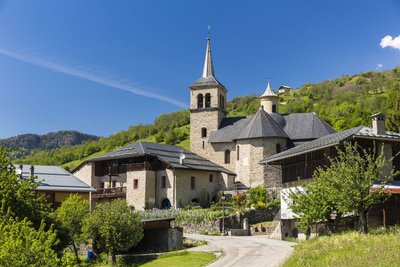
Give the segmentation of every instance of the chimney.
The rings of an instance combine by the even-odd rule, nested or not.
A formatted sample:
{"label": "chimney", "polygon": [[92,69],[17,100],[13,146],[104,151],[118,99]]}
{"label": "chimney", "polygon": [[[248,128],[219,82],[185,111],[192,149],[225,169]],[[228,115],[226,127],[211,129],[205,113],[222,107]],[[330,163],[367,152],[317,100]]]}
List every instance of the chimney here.
{"label": "chimney", "polygon": [[380,112],[380,113],[373,114],[371,117],[372,119],[372,125],[373,133],[379,135],[381,135],[386,134],[385,121],[385,114]]}
{"label": "chimney", "polygon": [[35,166],[31,165],[30,170],[30,175],[31,177],[34,176],[34,167]]}

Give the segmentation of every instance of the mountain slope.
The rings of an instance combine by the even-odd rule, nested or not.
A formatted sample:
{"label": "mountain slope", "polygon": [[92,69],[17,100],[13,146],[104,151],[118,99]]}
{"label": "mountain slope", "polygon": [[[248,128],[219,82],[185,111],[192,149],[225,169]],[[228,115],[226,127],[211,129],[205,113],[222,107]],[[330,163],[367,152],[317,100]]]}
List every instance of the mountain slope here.
{"label": "mountain slope", "polygon": [[[280,96],[280,113],[316,112],[320,117],[328,122],[338,131],[361,125],[370,126],[370,115],[381,111],[387,113],[387,129],[393,131],[400,132],[400,67],[392,70],[381,72],[372,71],[355,75],[347,75],[340,78],[325,81],[318,83],[309,83]],[[108,137],[74,146],[65,146],[59,149],[38,151],[18,162],[30,164],[56,164],[71,169],[77,166],[85,159],[89,158],[95,154],[98,155],[140,140],[179,145],[189,150],[189,111],[185,110],[167,114],[162,114],[150,125],[136,125]],[[254,96],[236,97],[228,102],[228,117],[253,115],[260,106],[258,98]]]}
{"label": "mountain slope", "polygon": [[57,149],[66,146],[78,145],[88,141],[95,141],[99,139],[99,137],[92,135],[85,134],[77,131],[60,131],[56,132],[52,132],[44,135],[30,134],[25,134],[12,137],[5,139],[0,139],[0,146],[6,147],[11,149],[13,158],[17,158],[24,157],[29,155],[33,152],[37,150],[48,150]]}

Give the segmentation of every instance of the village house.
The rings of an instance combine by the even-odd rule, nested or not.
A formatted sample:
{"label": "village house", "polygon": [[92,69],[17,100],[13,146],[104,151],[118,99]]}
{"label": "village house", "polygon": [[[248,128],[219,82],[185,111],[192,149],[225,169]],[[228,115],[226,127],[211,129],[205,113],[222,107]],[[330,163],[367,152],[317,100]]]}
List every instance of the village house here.
{"label": "village house", "polygon": [[[372,116],[372,127],[361,126],[324,136],[313,141],[308,142],[282,152],[278,154],[272,155],[261,161],[267,168],[278,169],[282,172],[281,213],[281,225],[282,237],[292,236],[296,236],[297,231],[295,223],[297,216],[290,208],[290,199],[286,199],[288,190],[302,190],[298,185],[298,181],[306,181],[312,179],[312,176],[317,167],[326,167],[329,163],[328,157],[335,157],[337,148],[342,146],[344,142],[355,142],[363,148],[371,149],[375,148],[379,154],[382,149],[386,159],[394,158],[392,161],[387,160],[385,168],[386,175],[388,175],[393,167],[396,171],[400,171],[400,157],[395,157],[400,151],[400,133],[388,132],[385,127],[385,116],[381,112]],[[386,191],[393,194],[386,203],[370,211],[369,218],[369,226],[386,226],[400,223],[400,206],[396,203],[399,203],[400,185],[400,178],[399,176],[385,186]]]}
{"label": "village house", "polygon": [[40,182],[40,183],[36,190],[40,194],[45,194],[49,202],[53,208],[58,208],[62,202],[66,200],[70,194],[78,194],[83,199],[90,200],[90,193],[96,191],[95,189],[82,181],[61,167],[59,166],[31,165],[14,165],[17,173],[21,179],[27,179],[30,177],[36,177],[36,181]]}
{"label": "village house", "polygon": [[144,142],[136,142],[136,143],[100,156],[87,160],[73,171],[74,175],[78,177],[83,181],[97,189],[97,191],[90,194],[93,204],[118,198],[126,199],[127,203],[139,210],[146,208],[177,208],[186,206],[193,202],[206,204],[216,200],[216,196],[219,191],[232,189],[235,177],[234,173],[216,164],[189,151],[177,146]]}

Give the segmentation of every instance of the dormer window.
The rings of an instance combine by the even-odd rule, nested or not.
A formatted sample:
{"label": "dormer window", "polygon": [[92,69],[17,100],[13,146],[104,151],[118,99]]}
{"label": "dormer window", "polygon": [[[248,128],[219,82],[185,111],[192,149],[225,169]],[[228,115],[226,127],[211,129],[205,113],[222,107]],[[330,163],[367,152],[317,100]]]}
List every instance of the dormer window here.
{"label": "dormer window", "polygon": [[197,108],[203,108],[203,95],[201,94],[200,93],[197,97]]}
{"label": "dormer window", "polygon": [[210,108],[211,106],[211,97],[210,93],[207,93],[205,96],[205,108]]}

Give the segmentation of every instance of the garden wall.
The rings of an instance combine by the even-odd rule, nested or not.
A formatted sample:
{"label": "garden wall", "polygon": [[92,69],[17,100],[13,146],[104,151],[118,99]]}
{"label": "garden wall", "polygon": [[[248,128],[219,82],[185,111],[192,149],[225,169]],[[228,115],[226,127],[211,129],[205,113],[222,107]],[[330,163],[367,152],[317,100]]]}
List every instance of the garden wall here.
{"label": "garden wall", "polygon": [[182,227],[185,234],[186,233],[202,233],[206,232],[210,233],[221,232],[222,230],[222,223],[224,220],[225,231],[232,229],[242,229],[242,223],[244,218],[248,218],[250,224],[254,224],[267,221],[272,221],[275,217],[279,210],[278,206],[265,208],[248,210],[242,213],[236,213],[235,215],[227,216],[223,219],[206,220],[202,222],[193,222],[177,221],[173,222],[174,227]]}

